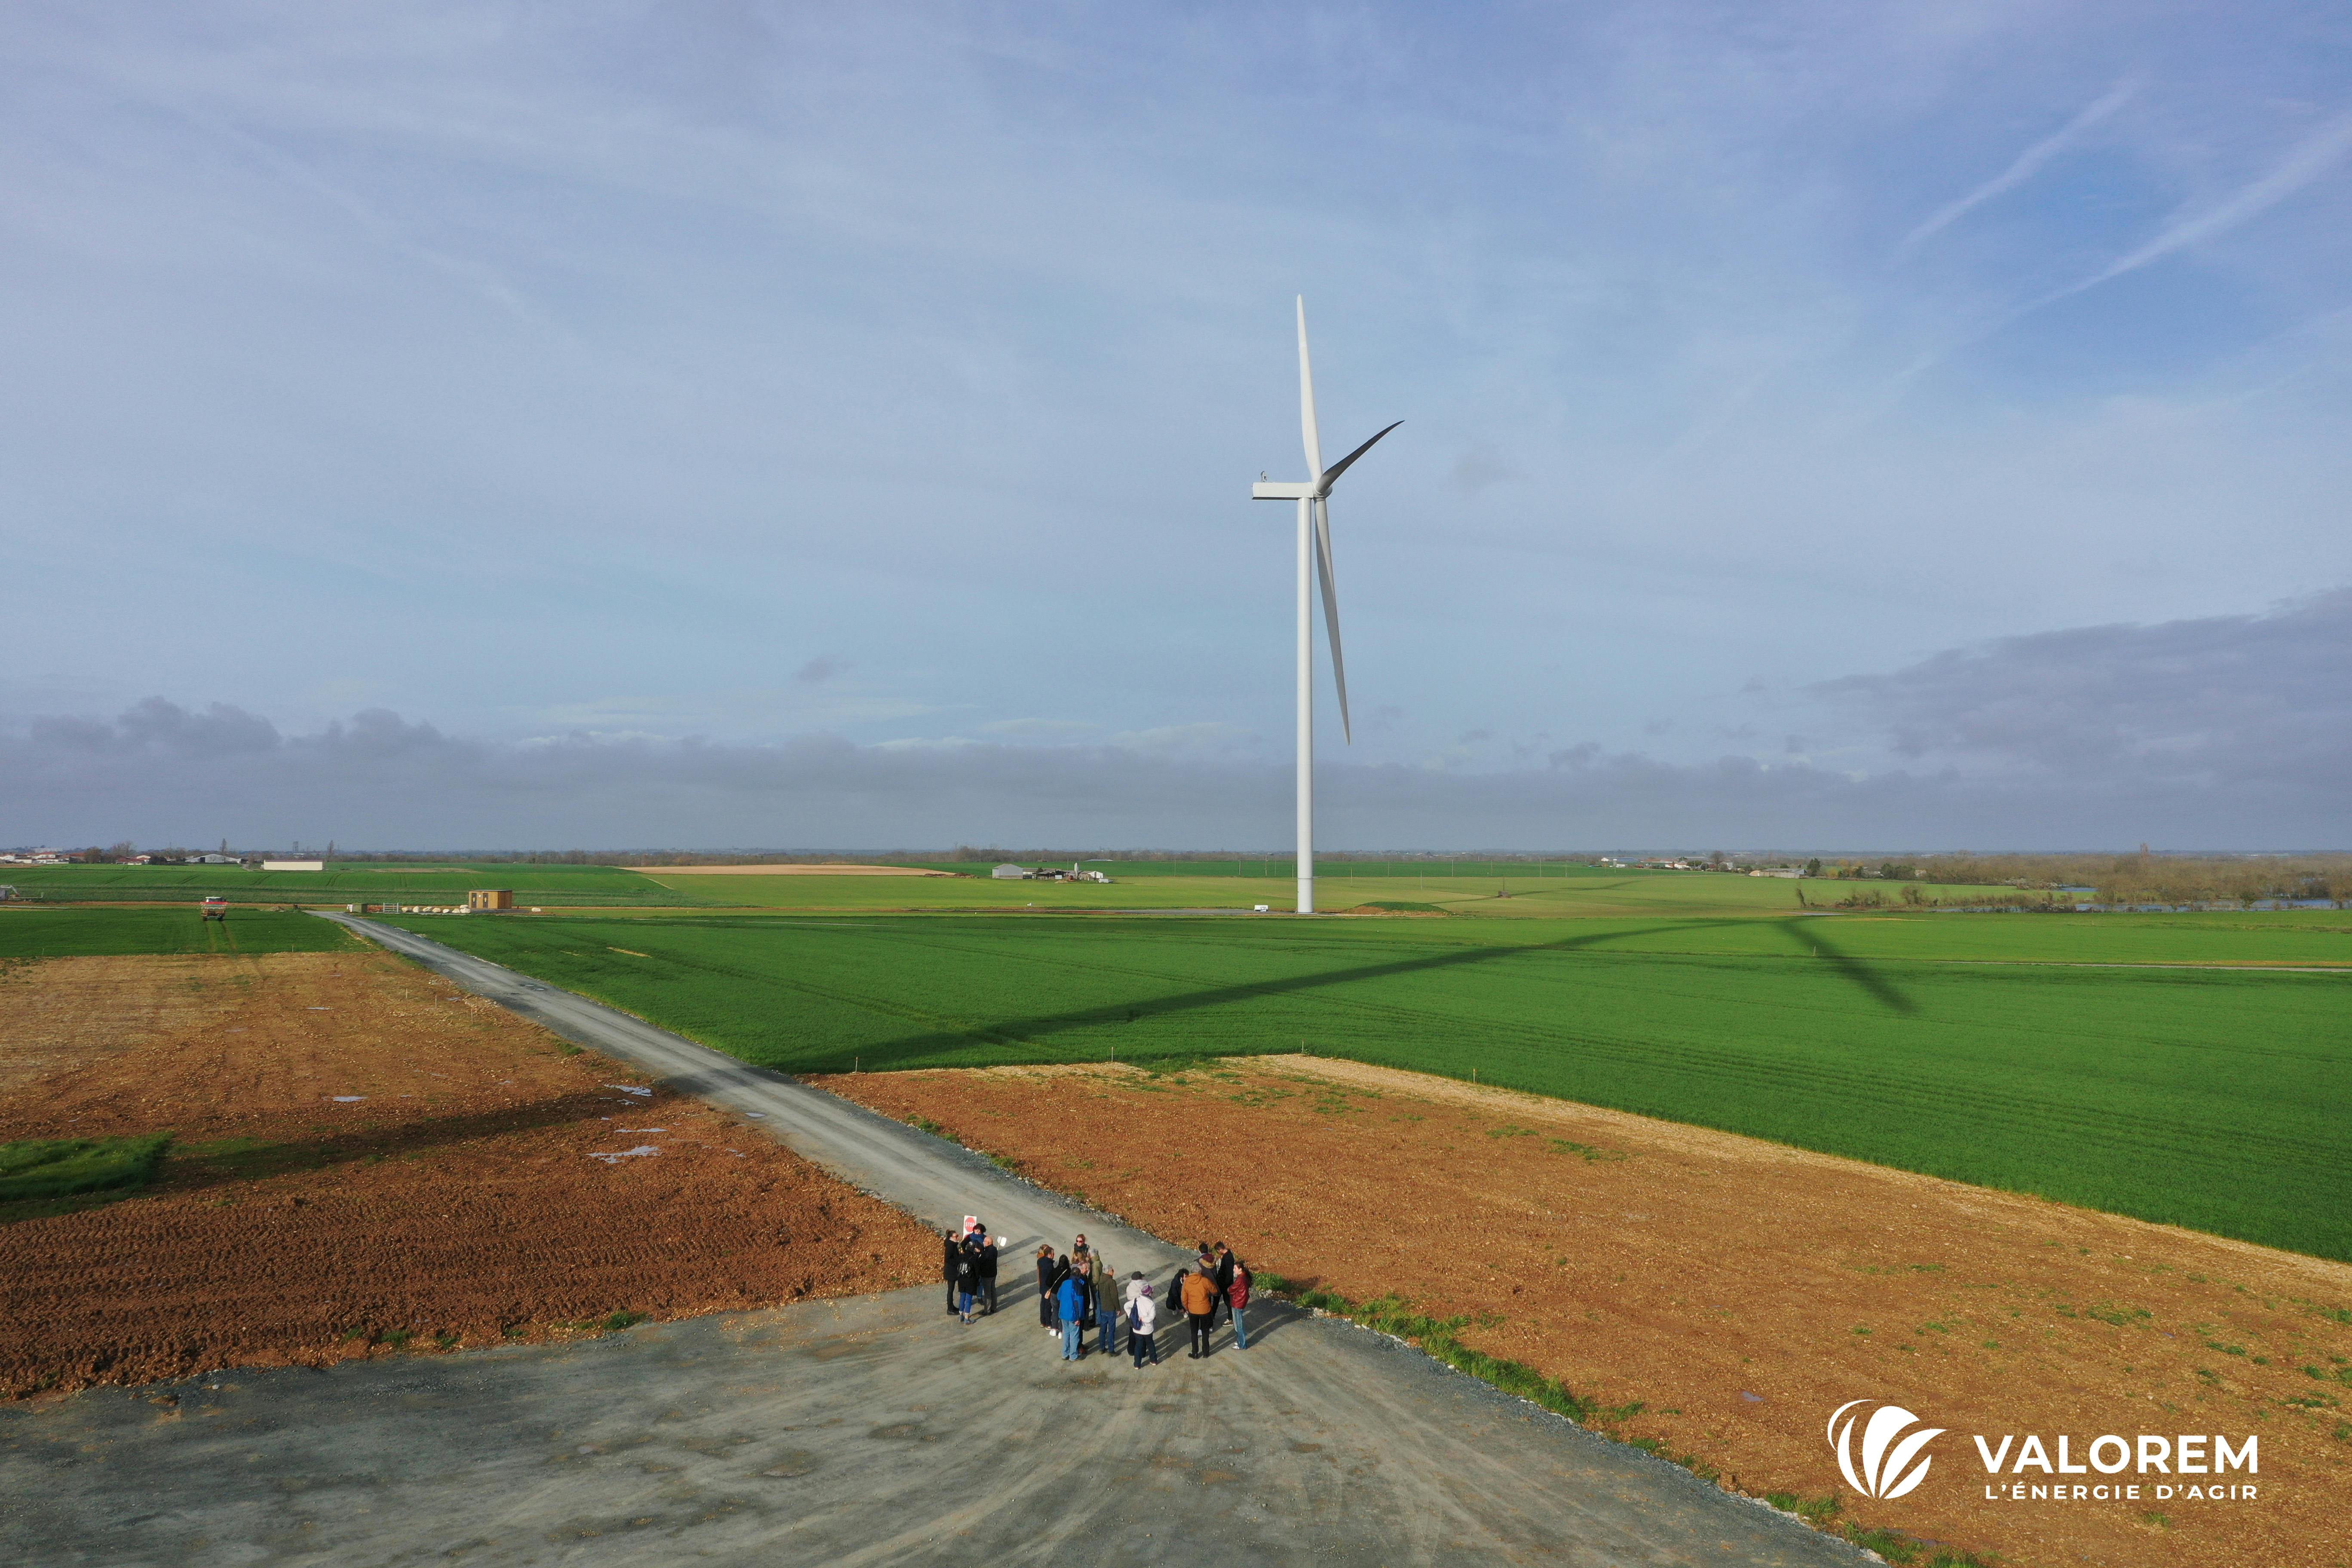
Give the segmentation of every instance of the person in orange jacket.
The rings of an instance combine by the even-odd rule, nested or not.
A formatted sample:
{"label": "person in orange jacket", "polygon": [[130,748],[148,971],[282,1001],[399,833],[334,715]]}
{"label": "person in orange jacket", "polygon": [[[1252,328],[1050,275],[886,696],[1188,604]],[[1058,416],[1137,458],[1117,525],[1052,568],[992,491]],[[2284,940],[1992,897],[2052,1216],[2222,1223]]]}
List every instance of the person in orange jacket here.
{"label": "person in orange jacket", "polygon": [[1213,1269],[1202,1268],[1187,1274],[1181,1288],[1181,1304],[1187,1316],[1191,1331],[1191,1360],[1206,1356],[1216,1299]]}

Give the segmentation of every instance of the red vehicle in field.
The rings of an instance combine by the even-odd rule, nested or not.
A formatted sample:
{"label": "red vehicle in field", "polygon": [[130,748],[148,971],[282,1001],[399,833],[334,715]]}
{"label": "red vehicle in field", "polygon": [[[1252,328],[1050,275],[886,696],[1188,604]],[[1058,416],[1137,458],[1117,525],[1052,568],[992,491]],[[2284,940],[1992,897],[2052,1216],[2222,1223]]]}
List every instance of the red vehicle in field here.
{"label": "red vehicle in field", "polygon": [[202,900],[202,919],[205,921],[220,920],[225,921],[227,910],[227,903],[224,897],[216,896],[208,896]]}

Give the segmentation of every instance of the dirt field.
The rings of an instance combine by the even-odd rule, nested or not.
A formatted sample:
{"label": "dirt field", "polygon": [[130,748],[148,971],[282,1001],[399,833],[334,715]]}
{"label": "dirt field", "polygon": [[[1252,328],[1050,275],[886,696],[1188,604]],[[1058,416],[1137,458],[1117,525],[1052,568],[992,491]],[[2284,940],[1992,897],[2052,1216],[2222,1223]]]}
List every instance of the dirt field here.
{"label": "dirt field", "polygon": [[937,1242],[911,1221],[696,1102],[643,1088],[640,1078],[384,953],[57,958],[0,968],[0,1141],[173,1131],[179,1141],[157,1184],[141,1194],[62,1214],[59,1204],[0,1206],[0,1390],[11,1395],[102,1383],[136,1383],[233,1364],[319,1364],[399,1349],[449,1348],[585,1333],[615,1312],[667,1317],[873,1290],[931,1278]]}
{"label": "dirt field", "polygon": [[[2321,1565],[2351,1562],[2352,1268],[1633,1116],[1351,1064],[1282,1058],[1167,1079],[1111,1068],[868,1074],[818,1081],[889,1115],[921,1116],[1038,1179],[1166,1237],[1227,1240],[1257,1267],[1363,1301],[1394,1292],[1435,1316],[1468,1315],[1467,1343],[1534,1366],[1605,1407],[1637,1406],[1610,1429],[1704,1461],[1743,1492],[1843,1498],[1845,1518],[2025,1564]],[[2051,1453],[2068,1434],[2075,1461],[2101,1433],[2260,1435],[2256,1500],[2186,1500],[2187,1477],[2117,1475],[2116,1481],[2182,1483],[2172,1501],[1986,1501],[1988,1483],[2061,1481],[2036,1469],[1987,1476],[1970,1437],[2038,1434]],[[1858,1397],[1895,1402],[1943,1428],[1927,1482],[1896,1501],[1867,1501],[1843,1485],[1824,1429],[1832,1410]]]}

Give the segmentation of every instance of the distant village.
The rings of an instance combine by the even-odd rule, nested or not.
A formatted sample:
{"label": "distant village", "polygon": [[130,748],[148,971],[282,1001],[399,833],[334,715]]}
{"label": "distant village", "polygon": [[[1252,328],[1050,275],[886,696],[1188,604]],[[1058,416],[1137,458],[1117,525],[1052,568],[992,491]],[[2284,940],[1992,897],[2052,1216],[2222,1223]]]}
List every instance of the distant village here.
{"label": "distant village", "polygon": [[324,870],[324,858],[296,858],[223,852],[163,851],[151,854],[132,852],[127,845],[113,849],[23,848],[0,851],[0,865],[47,866],[89,864],[140,866],[195,865],[236,867],[273,870]]}

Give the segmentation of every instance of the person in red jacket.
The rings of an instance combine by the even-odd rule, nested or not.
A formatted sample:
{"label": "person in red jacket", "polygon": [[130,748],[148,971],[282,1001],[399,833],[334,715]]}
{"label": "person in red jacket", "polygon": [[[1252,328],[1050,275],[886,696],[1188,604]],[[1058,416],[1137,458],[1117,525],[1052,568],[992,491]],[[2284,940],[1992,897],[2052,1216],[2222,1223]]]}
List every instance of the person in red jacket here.
{"label": "person in red jacket", "polygon": [[1246,1268],[1228,1254],[1233,1277],[1226,1291],[1227,1307],[1236,1350],[1245,1350],[1247,1345],[1244,1315],[1244,1310],[1249,1300],[1251,1279]]}
{"label": "person in red jacket", "polygon": [[1234,1273],[1239,1262],[1227,1245],[1221,1241],[1215,1244],[1213,1258],[1218,1301],[1221,1306],[1226,1305]]}

